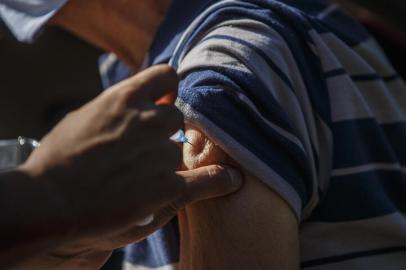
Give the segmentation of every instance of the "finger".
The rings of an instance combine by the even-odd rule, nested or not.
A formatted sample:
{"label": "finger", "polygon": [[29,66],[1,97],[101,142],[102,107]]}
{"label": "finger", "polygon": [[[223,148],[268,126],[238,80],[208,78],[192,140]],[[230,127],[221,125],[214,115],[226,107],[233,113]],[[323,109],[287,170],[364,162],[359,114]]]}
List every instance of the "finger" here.
{"label": "finger", "polygon": [[182,160],[182,155],[181,151],[177,145],[171,141],[167,140],[154,149],[154,151],[149,151],[144,154],[140,155],[143,160],[141,164],[146,164],[143,166],[151,167],[150,172],[155,175],[158,173],[166,173],[170,172],[170,173],[174,174],[175,169],[178,167]]}
{"label": "finger", "polygon": [[177,93],[173,92],[173,93],[168,94],[159,99],[156,103],[156,105],[170,105],[175,103],[177,97]]}
{"label": "finger", "polygon": [[129,150],[125,157],[120,157],[119,161],[123,166],[117,166],[116,173],[123,176],[128,175],[130,179],[137,179],[137,177],[152,177],[151,181],[155,179],[161,180],[155,176],[170,173],[175,176],[174,172],[181,162],[182,158],[182,152],[176,144],[169,140],[163,141],[158,141],[157,139],[156,143],[150,142],[145,142],[142,146],[134,147],[134,150]]}
{"label": "finger", "polygon": [[151,110],[141,112],[140,119],[134,119],[135,123],[134,132],[139,132],[139,128],[137,125],[141,126],[145,130],[149,130],[160,135],[162,135],[168,138],[184,126],[184,119],[183,115],[176,107],[172,106],[161,105]]}
{"label": "finger", "polygon": [[243,185],[243,177],[241,173],[235,169],[230,167],[215,165],[210,166],[204,167],[188,171],[178,172],[178,175],[184,179],[185,183],[184,193],[181,196],[181,200],[185,205],[199,201],[227,195],[236,191]]}
{"label": "finger", "polygon": [[[238,190],[243,185],[243,177],[237,170],[232,168],[214,165],[189,171],[178,172],[179,184],[175,186],[176,181],[171,181],[170,186],[166,186],[161,190],[166,190],[166,194],[167,198],[163,199],[159,196],[161,202],[160,205],[167,205],[155,212],[153,221],[146,226],[140,226],[136,224],[132,226],[120,235],[114,238],[115,240],[120,239],[121,242],[128,243],[140,241],[159,228],[160,228],[170,221],[175,214],[186,205],[195,202],[215,197],[224,196]],[[175,197],[180,198],[177,202],[175,198],[171,199],[169,193],[177,193],[176,189],[180,193]]]}
{"label": "finger", "polygon": [[128,94],[129,102],[138,102],[138,97],[143,97],[155,102],[167,95],[176,95],[178,87],[178,75],[174,69],[167,65],[159,65],[148,69],[138,74],[126,82],[131,86]]}

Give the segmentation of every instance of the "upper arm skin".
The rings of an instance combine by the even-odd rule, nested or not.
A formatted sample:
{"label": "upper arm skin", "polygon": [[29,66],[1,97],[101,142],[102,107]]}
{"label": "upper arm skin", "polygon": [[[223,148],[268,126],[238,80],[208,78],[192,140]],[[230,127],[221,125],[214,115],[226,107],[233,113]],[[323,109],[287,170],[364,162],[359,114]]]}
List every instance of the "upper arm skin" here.
{"label": "upper arm skin", "polygon": [[[259,180],[255,177],[245,172],[246,182],[244,187],[236,194],[226,197],[202,202],[191,205],[180,215],[181,239],[181,266],[182,270],[251,269],[265,270],[276,269],[280,270],[299,269],[298,222],[293,212],[285,201]],[[183,152],[185,169],[190,169],[212,164],[233,163],[221,149],[208,140],[204,134],[189,125],[186,129],[186,135],[190,140],[192,144],[185,144]]]}

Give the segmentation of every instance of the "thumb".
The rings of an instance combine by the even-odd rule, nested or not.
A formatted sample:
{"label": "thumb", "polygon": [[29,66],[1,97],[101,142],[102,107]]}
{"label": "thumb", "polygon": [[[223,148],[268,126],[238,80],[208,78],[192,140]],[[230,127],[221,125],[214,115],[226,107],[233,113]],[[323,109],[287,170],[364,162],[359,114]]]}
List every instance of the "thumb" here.
{"label": "thumb", "polygon": [[237,169],[226,166],[213,165],[209,166],[187,171],[178,172],[177,174],[183,178],[185,182],[185,186],[181,201],[184,205],[190,204],[195,202],[212,198],[224,196],[237,191],[243,184],[243,176]]}
{"label": "thumb", "polygon": [[180,177],[183,186],[181,195],[178,197],[179,199],[169,204],[155,213],[152,223],[145,226],[141,226],[137,224],[121,235],[113,237],[115,240],[124,243],[130,243],[140,241],[169,222],[176,214],[176,213],[187,205],[195,202],[211,198],[224,196],[237,191],[243,184],[243,176],[237,169],[225,166],[214,165],[187,171],[182,171],[177,173]]}
{"label": "thumb", "polygon": [[132,93],[129,97],[135,100],[140,96],[145,97],[150,100],[154,102],[158,101],[158,105],[167,104],[171,104],[176,97],[178,86],[179,79],[177,74],[175,70],[169,66],[165,65],[158,65],[147,69],[139,73],[132,78],[128,79],[127,83],[130,87]]}

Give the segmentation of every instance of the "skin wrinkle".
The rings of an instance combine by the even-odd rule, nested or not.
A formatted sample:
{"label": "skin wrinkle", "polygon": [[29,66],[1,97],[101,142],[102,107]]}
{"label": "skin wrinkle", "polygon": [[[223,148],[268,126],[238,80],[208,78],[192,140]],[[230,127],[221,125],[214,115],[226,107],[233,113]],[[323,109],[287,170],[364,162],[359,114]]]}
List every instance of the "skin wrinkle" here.
{"label": "skin wrinkle", "polygon": [[217,162],[225,162],[229,161],[226,154],[217,146],[212,142],[202,133],[193,128],[189,125],[190,126],[186,126],[186,131],[185,135],[189,140],[191,144],[184,144],[184,163],[187,169],[190,169],[205,166],[209,164],[215,164],[217,160]]}

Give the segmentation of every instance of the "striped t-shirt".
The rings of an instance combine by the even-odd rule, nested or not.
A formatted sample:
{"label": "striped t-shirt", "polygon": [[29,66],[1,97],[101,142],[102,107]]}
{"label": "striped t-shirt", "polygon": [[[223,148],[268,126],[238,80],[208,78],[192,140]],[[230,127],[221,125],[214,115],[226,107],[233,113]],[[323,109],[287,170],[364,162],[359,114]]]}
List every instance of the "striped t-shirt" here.
{"label": "striped t-shirt", "polygon": [[[372,37],[356,22],[339,12],[336,5],[325,5],[316,0],[246,0],[204,1],[177,0],[161,29],[149,57],[150,64],[170,62],[178,71],[182,78],[177,105],[184,113],[187,121],[198,127],[240,165],[277,192],[291,207],[300,223],[301,268],[311,270],[360,269],[406,269],[406,189],[406,88],[402,79],[392,67]],[[179,250],[175,223],[141,243],[127,248],[127,269],[175,269]]]}

